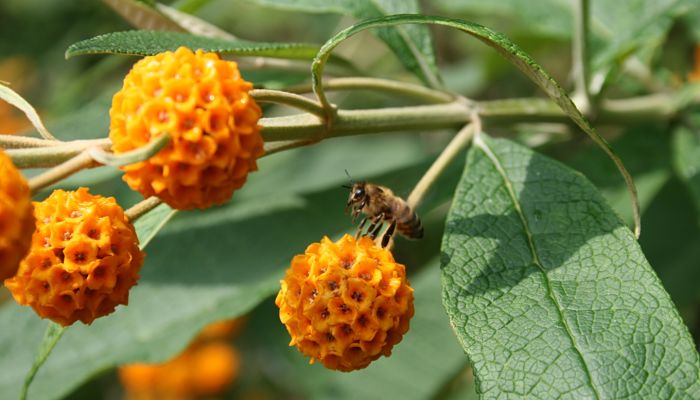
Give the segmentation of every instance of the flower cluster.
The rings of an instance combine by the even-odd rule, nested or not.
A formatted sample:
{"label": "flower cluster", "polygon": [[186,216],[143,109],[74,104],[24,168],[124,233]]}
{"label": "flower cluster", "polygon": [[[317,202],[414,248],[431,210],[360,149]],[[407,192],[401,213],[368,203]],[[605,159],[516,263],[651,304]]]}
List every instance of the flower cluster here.
{"label": "flower cluster", "polygon": [[29,252],[22,261],[16,275],[5,282],[18,304],[31,306],[41,317],[50,319],[65,326],[79,320],[88,325],[96,318],[113,312],[117,305],[128,303],[129,290],[137,281],[144,256],[139,247],[135,230],[114,198],[90,194],[86,187],[72,192],[56,190],[44,201],[34,203],[36,225]]}
{"label": "flower cluster", "polygon": [[221,60],[217,54],[181,47],[176,52],[166,52],[144,58],[135,64],[124,80],[123,88],[115,94],[110,112],[110,137],[114,153],[119,154],[143,147],[159,135],[168,134],[172,138],[167,146],[150,159],[123,167],[125,180],[131,188],[140,192],[146,197],[155,195],[175,209],[204,208],[227,201],[237,189],[245,183],[248,173],[257,169],[256,159],[263,154],[263,144],[258,123],[262,111],[248,93],[253,86],[242,78],[235,62]]}
{"label": "flower cluster", "polygon": [[389,250],[379,247],[367,236],[356,240],[348,234],[335,243],[326,237],[319,242],[309,245],[304,254],[295,256],[281,284],[281,289],[276,299],[281,321],[286,327],[291,337],[290,345],[294,345],[312,360],[319,360],[328,368],[346,371],[364,368],[372,361],[383,355],[390,356],[392,347],[400,341],[407,330],[413,313],[413,291],[407,280],[404,266],[395,262]]}

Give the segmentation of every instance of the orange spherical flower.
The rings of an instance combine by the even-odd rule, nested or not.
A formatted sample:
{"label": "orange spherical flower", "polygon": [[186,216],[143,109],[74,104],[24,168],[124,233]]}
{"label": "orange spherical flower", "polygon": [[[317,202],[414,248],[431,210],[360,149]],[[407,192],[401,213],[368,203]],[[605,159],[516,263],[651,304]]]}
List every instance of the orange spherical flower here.
{"label": "orange spherical flower", "polygon": [[114,198],[90,194],[85,187],[72,192],[56,190],[44,201],[34,203],[34,214],[37,221],[29,253],[22,261],[16,275],[5,282],[18,304],[31,306],[39,316],[50,319],[66,327],[78,320],[89,325],[95,318],[109,314],[120,304],[128,304],[128,290],[135,284],[145,255],[139,248],[135,230]]}
{"label": "orange spherical flower", "polygon": [[389,356],[393,346],[399,342],[408,329],[410,319],[413,315],[413,291],[406,277],[404,266],[395,262],[390,250],[379,247],[367,236],[356,240],[348,234],[335,243],[325,236],[320,242],[309,245],[304,254],[295,256],[281,283],[281,289],[276,298],[276,303],[280,310],[280,318],[291,336],[290,346],[294,345],[304,354],[332,369],[347,371],[364,368],[372,361],[383,355]]}
{"label": "orange spherical flower", "polygon": [[122,153],[142,147],[161,134],[170,134],[171,140],[167,146],[150,159],[123,167],[125,180],[131,188],[140,192],[146,197],[155,195],[175,209],[204,208],[227,201],[245,182],[249,172],[257,170],[256,159],[263,154],[263,143],[258,122],[262,110],[248,94],[253,85],[242,79],[235,62],[221,60],[217,54],[198,50],[194,52],[181,46],[176,52],[167,52],[144,58],[135,64],[124,80],[123,88],[115,94],[110,112],[110,137],[114,153]]}
{"label": "orange spherical flower", "polygon": [[34,219],[30,192],[27,182],[13,164],[11,159],[0,149],[0,281],[12,276],[16,273],[21,259],[25,256],[30,246],[32,234],[34,230]]}
{"label": "orange spherical flower", "polygon": [[130,398],[176,398],[181,399],[208,396],[214,396],[225,392],[236,379],[240,368],[240,359],[236,350],[227,342],[219,340],[205,343],[195,342],[179,355],[161,364],[147,364],[139,363],[125,365],[119,368],[118,374],[121,382]]}

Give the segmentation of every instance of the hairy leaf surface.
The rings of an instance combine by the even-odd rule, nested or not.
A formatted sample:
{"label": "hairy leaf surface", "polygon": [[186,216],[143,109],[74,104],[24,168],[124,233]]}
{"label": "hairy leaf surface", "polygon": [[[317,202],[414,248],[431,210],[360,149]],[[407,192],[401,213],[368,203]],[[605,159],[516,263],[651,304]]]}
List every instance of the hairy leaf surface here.
{"label": "hairy leaf surface", "polygon": [[78,42],[70,46],[66,52],[66,57],[69,58],[77,55],[92,54],[121,54],[147,56],[157,54],[166,51],[173,51],[181,46],[215,52],[247,56],[260,56],[291,59],[313,59],[320,46],[300,43],[271,43],[229,39],[213,38],[177,32],[139,31],[124,31],[105,34]]}
{"label": "hairy leaf surface", "polygon": [[449,214],[442,249],[443,300],[453,327],[474,365],[479,390],[486,399],[513,396],[532,398],[698,398],[700,394],[700,363],[693,342],[676,309],[646,260],[632,234],[605,202],[593,185],[582,176],[559,163],[506,140],[496,140],[480,135],[469,153],[466,167]]}

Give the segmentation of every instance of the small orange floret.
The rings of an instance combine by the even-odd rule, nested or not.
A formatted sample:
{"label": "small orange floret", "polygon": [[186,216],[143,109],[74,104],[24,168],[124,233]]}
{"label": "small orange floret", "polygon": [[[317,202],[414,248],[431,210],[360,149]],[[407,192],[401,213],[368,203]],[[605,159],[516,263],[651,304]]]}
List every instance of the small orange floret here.
{"label": "small orange floret", "polygon": [[30,192],[27,182],[13,164],[11,159],[0,149],[0,281],[12,276],[16,273],[21,259],[25,256],[30,247],[32,233],[34,229],[34,219]]}
{"label": "small orange floret", "polygon": [[181,46],[176,52],[166,52],[144,58],[135,64],[124,80],[123,88],[114,95],[110,114],[110,136],[113,151],[118,154],[142,147],[158,135],[169,134],[172,140],[165,148],[148,160],[123,167],[125,180],[131,188],[140,192],[146,197],[157,196],[172,207],[178,209],[206,208],[227,201],[245,182],[249,172],[257,170],[256,159],[263,154],[263,143],[258,124],[262,110],[248,94],[253,85],[242,79],[236,62],[221,60],[217,54],[190,50]]}
{"label": "small orange floret", "polygon": [[323,363],[327,368],[348,371],[364,368],[372,361],[383,355],[389,356],[394,345],[400,342],[409,326],[409,321],[414,312],[413,301],[413,291],[407,279],[404,266],[395,262],[390,250],[378,247],[368,236],[356,241],[351,235],[346,235],[335,243],[325,236],[320,243],[309,244],[304,255],[295,256],[281,283],[281,289],[276,298],[276,303],[280,310],[280,318],[291,336],[290,346],[294,345],[304,354]]}
{"label": "small orange floret", "polygon": [[135,284],[145,255],[139,248],[135,230],[114,198],[90,194],[85,187],[71,192],[56,190],[44,201],[34,203],[34,213],[37,223],[32,238],[30,251],[22,261],[16,275],[4,282],[20,305],[30,305],[42,318],[48,318],[64,326],[70,325],[78,320],[89,325],[94,319],[112,313],[118,304],[128,304],[128,290]]}

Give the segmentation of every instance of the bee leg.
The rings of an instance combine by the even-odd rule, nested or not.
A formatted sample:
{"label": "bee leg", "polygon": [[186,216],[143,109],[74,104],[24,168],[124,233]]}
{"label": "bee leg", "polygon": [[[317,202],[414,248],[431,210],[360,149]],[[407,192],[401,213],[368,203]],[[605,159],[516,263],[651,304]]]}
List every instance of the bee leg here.
{"label": "bee leg", "polygon": [[383,214],[380,214],[382,218],[378,218],[376,219],[376,223],[371,227],[374,228],[370,231],[368,228],[368,233],[370,233],[370,237],[374,240],[376,239],[383,225],[381,222],[383,218]]}
{"label": "bee leg", "polygon": [[363,228],[368,219],[368,217],[364,217],[359,224],[356,232],[355,237],[356,241],[360,237],[362,232],[362,228]]}
{"label": "bee leg", "polygon": [[[370,235],[380,227],[381,227],[381,222],[383,218],[383,213],[380,213],[372,218],[371,221],[370,225],[368,227],[361,235],[365,236]],[[376,233],[372,238],[376,237]]]}
{"label": "bee leg", "polygon": [[381,245],[382,248],[385,248],[394,234],[396,227],[397,224],[395,220],[391,222],[391,223],[386,230],[382,238]]}

